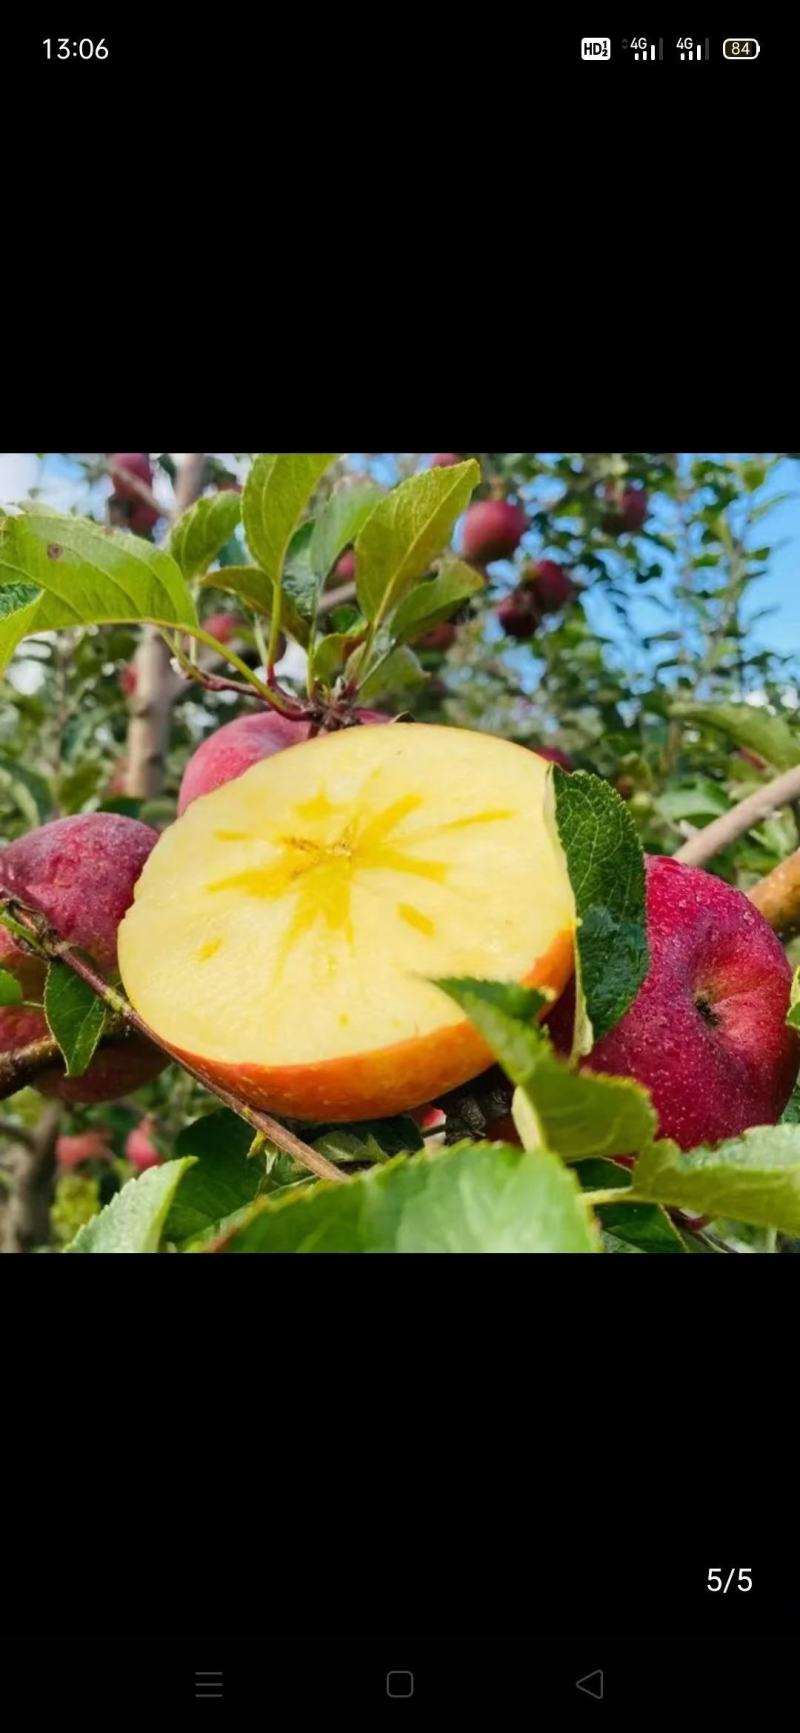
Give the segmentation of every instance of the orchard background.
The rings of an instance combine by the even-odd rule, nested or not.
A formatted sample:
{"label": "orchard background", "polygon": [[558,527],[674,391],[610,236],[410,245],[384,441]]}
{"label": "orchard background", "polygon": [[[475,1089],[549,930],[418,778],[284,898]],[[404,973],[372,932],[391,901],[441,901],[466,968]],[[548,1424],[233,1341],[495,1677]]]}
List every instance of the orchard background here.
{"label": "orchard background", "polygon": [[[415,720],[483,730],[548,753],[565,768],[601,777],[623,804],[646,854],[679,855],[751,894],[786,944],[793,965],[800,956],[800,870],[800,729],[797,725],[798,670],[785,534],[793,556],[800,540],[793,455],[557,454],[478,454],[471,502],[515,509],[524,531],[511,557],[477,558],[460,516],[443,538],[453,562],[439,572],[443,599],[373,661],[358,701]],[[57,817],[98,812],[122,813],[163,830],[175,820],[181,779],[191,755],[220,725],[252,711],[258,695],[246,683],[272,667],[283,691],[305,694],[308,657],[292,633],[302,574],[287,564],[282,617],[254,604],[257,560],[236,516],[255,454],[121,454],[127,465],[103,455],[55,454],[0,459],[1,504],[13,514],[20,503],[109,525],[177,553],[206,637],[178,646],[152,623],[76,624],[19,637],[0,686],[0,838],[8,844]],[[249,1177],[239,1189],[254,1131],[180,1066],[170,1064],[153,1082],[118,1100],[83,1107],[41,1097],[31,1083],[4,1096],[0,1126],[0,1244],[4,1252],[61,1251],[136,1178],[193,1158],[213,1178],[214,1208],[181,1185],[161,1189],[140,1244],[98,1244],[96,1249],[186,1249],[253,1195]],[[499,1076],[413,1121],[307,1139],[329,1161],[358,1176],[395,1157],[481,1139],[510,1106]],[[797,1250],[794,1205],[774,1219],[740,1221],[726,1209],[676,1213],[666,1193],[638,1236],[602,1214],[608,1174],[593,1185],[606,1250]],[[358,454],[333,459],[312,486],[301,518],[317,522],[331,501],[363,487],[376,501],[410,478],[462,462],[460,455]],[[316,616],[325,628],[315,665],[340,686],[363,624],[349,545],[327,572]],[[260,1132],[260,1194],[315,1183],[290,1150]],[[175,542],[174,522],[201,500],[226,501],[197,557]],[[0,575],[0,621],[14,621],[36,591],[9,566]],[[788,1126],[800,1116],[792,1100],[783,1117]],[[800,1186],[800,1151],[790,1186]]]}

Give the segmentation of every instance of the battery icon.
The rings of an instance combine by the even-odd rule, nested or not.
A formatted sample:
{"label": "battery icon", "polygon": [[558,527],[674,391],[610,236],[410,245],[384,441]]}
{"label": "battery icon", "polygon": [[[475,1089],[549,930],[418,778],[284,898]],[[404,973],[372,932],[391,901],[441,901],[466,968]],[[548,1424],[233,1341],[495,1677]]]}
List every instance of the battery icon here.
{"label": "battery icon", "polygon": [[754,38],[734,38],[723,40],[723,57],[728,60],[754,60],[760,54],[760,43]]}

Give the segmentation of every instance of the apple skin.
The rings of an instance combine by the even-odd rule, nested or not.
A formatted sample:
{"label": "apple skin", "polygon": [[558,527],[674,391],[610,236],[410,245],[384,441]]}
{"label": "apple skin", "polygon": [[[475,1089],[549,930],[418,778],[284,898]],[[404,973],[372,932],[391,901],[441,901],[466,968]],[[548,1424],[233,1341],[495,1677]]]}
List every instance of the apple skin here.
{"label": "apple skin", "polygon": [[[650,1090],[658,1117],[660,1134],[687,1149],[737,1136],[751,1126],[776,1123],[790,1098],[800,1063],[800,1039],[786,1024],[792,973],[783,948],[769,925],[742,892],[708,873],[662,856],[646,859],[647,915],[651,968],[635,1000],[621,1021],[599,1041],[581,1065],[588,1070],[632,1078]],[[573,982],[546,1020],[557,1050],[568,1052],[571,1042],[575,990]]]}
{"label": "apple skin", "polygon": [[521,581],[524,587],[530,589],[541,613],[556,612],[569,604],[575,596],[576,588],[568,573],[556,561],[546,560],[531,563],[524,568]]}
{"label": "apple skin", "polygon": [[116,498],[136,504],[142,503],[137,492],[119,471],[124,470],[135,476],[148,487],[152,487],[153,473],[149,455],[142,453],[117,453],[110,456],[110,464]]}
{"label": "apple skin", "polygon": [[532,748],[539,757],[558,765],[566,772],[573,772],[576,766],[566,753],[555,747],[540,746]]}
{"label": "apple skin", "polygon": [[518,590],[500,602],[495,611],[497,619],[506,635],[525,641],[535,635],[539,622],[538,612],[523,592]]}
{"label": "apple skin", "polygon": [[457,630],[455,624],[451,621],[441,621],[415,641],[415,646],[418,650],[445,652],[451,648],[457,638]]}
{"label": "apple skin", "polygon": [[110,1159],[112,1153],[109,1147],[106,1136],[102,1131],[96,1130],[74,1135],[63,1134],[57,1138],[55,1149],[56,1164],[61,1168],[66,1170],[71,1169],[90,1159]]}
{"label": "apple skin", "polygon": [[38,1076],[35,1083],[36,1090],[44,1096],[61,1100],[72,1105],[94,1105],[116,1100],[133,1093],[159,1076],[171,1061],[169,1056],[153,1043],[138,1035],[130,1035],[116,1042],[105,1044],[98,1050],[84,1075],[68,1079],[60,1065]]}
{"label": "apple skin", "polygon": [[634,486],[627,486],[621,489],[611,486],[606,489],[606,496],[611,509],[606,512],[601,521],[602,527],[607,534],[616,535],[625,532],[636,532],[641,529],[646,519],[649,507],[648,496],[644,489]]}
{"label": "apple skin", "polygon": [[356,571],[356,561],[354,549],[351,547],[344,550],[335,565],[333,574],[337,582],[344,583],[354,579]]}
{"label": "apple skin", "polygon": [[145,501],[140,500],[130,508],[129,527],[135,534],[146,535],[153,528],[159,517],[159,513]]}
{"label": "apple skin", "polygon": [[459,463],[463,460],[459,454],[449,453],[437,453],[432,455],[430,468],[449,467]]}
{"label": "apple skin", "polygon": [[154,1122],[151,1116],[146,1116],[129,1133],[125,1143],[125,1153],[129,1161],[141,1172],[163,1163],[163,1158],[152,1138],[152,1134]]}
{"label": "apple skin", "polygon": [[242,618],[233,612],[227,612],[223,611],[212,614],[202,622],[204,629],[222,644],[227,644],[238,634],[245,623]]}
{"label": "apple skin", "polygon": [[63,938],[83,949],[104,972],[115,968],[117,959],[116,937],[119,923],[132,902],[134,887],[159,835],[152,827],[121,814],[96,812],[57,819],[21,837],[0,850],[0,890],[43,913]]}
{"label": "apple skin", "polygon": [[124,665],[119,674],[119,684],[124,696],[128,699],[132,698],[135,694],[138,682],[137,670],[132,662]]}
{"label": "apple skin", "polygon": [[467,511],[463,526],[462,547],[465,558],[479,565],[485,565],[497,560],[511,558],[527,528],[528,520],[522,507],[503,500],[488,499],[474,504]]}
{"label": "apple skin", "polygon": [[[92,813],[56,820],[16,840],[0,851],[0,890],[40,910],[63,937],[85,952],[105,974],[117,968],[117,926],[133,900],[134,887],[159,834],[150,827],[120,814]],[[68,1080],[59,1064],[36,1079],[39,1092],[73,1103],[103,1102],[130,1093],[158,1075],[170,1061],[161,1049],[139,1036],[128,1036],[99,1049],[84,1075]],[[11,1007],[0,1008],[0,1051],[13,1051],[49,1034],[43,1011]],[[20,949],[8,933],[0,933],[0,965],[16,976],[27,998],[43,999],[45,964]]]}
{"label": "apple skin", "polygon": [[[285,717],[275,710],[265,710],[240,717],[218,729],[202,743],[187,764],[180,787],[178,802],[178,816],[182,815],[194,800],[242,774],[256,763],[310,738],[311,722]],[[355,712],[361,724],[372,725],[391,722],[392,718],[385,714],[361,708]]]}

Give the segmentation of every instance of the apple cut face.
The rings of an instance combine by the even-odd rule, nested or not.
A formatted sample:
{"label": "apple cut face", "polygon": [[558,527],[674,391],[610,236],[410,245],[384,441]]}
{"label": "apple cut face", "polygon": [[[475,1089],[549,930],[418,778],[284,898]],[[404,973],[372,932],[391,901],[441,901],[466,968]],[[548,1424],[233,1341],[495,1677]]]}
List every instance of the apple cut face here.
{"label": "apple cut face", "polygon": [[354,727],[289,748],[198,800],[162,837],[146,863],[118,937],[120,970],[131,1003],[164,1043],[246,1103],[294,1118],[325,1122],[388,1115],[418,1106],[478,1075],[493,1059],[478,1033],[430,978],[467,975],[544,986],[560,992],[573,971],[574,902],[563,858],[547,815],[550,769],[537,755],[489,734],[436,726],[399,724],[380,728]]}

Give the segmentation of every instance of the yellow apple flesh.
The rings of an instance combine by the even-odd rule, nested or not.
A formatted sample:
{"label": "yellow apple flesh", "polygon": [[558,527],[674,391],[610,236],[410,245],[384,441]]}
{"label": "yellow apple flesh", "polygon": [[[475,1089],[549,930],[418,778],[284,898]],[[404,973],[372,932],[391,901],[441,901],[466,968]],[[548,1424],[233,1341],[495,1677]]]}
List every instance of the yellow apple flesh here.
{"label": "yellow apple flesh", "polygon": [[133,1005],[161,1040],[213,1081],[252,1105],[280,1115],[320,1122],[383,1116],[416,1107],[478,1075],[492,1057],[473,1025],[432,980],[442,976],[475,976],[542,986],[559,994],[573,972],[573,896],[549,815],[551,769],[537,754],[485,733],[436,726],[397,724],[381,728],[354,727],[292,747],[197,800],[160,839],[145,866],[117,939],[122,980]]}

